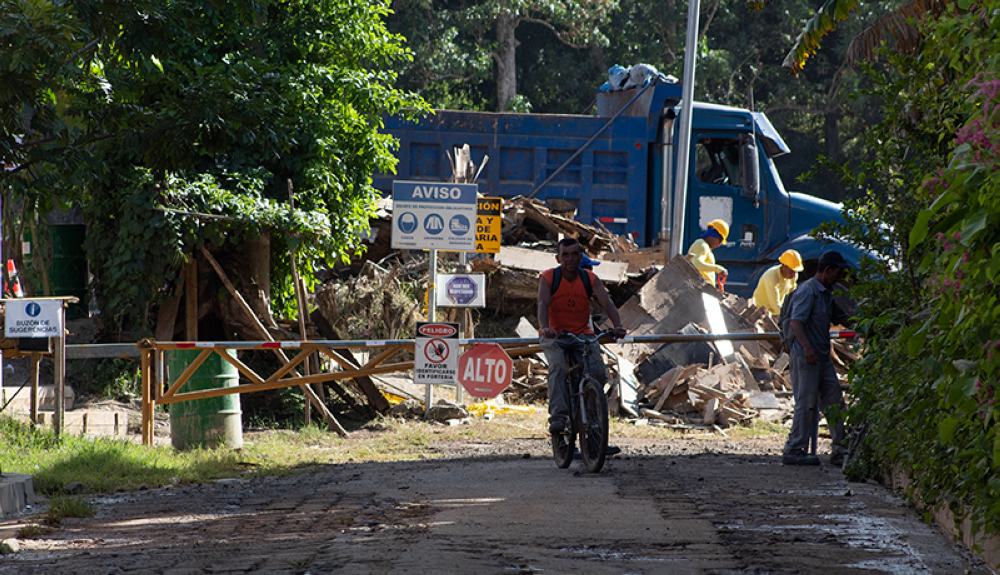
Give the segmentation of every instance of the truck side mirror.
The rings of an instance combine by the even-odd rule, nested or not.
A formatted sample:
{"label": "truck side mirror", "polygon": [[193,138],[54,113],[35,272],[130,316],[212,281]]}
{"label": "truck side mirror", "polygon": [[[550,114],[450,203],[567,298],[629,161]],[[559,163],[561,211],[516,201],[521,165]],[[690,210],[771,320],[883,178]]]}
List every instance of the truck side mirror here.
{"label": "truck side mirror", "polygon": [[759,207],[760,180],[758,154],[756,145],[752,136],[745,134],[741,135],[740,154],[740,163],[741,183],[744,193],[754,199],[755,208]]}

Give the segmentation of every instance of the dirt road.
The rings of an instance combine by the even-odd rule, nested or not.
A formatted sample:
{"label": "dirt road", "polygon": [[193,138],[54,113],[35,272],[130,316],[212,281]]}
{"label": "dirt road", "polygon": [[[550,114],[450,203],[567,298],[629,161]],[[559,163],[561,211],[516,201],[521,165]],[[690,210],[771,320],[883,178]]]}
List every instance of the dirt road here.
{"label": "dirt road", "polygon": [[425,461],[328,465],[289,477],[227,480],[219,483],[153,489],[97,499],[98,517],[66,521],[66,528],[45,539],[22,541],[21,552],[0,558],[0,574],[143,574],[188,575],[254,573],[309,574],[332,573],[435,573],[740,574],[797,573],[986,574],[987,570],[879,485],[849,483],[833,467],[791,468],[780,465],[781,438],[741,440],[673,440],[627,439],[616,442],[625,450],[598,475],[583,473],[578,461],[566,471],[555,468],[544,439],[524,438],[494,443],[445,443],[434,446],[442,458]]}

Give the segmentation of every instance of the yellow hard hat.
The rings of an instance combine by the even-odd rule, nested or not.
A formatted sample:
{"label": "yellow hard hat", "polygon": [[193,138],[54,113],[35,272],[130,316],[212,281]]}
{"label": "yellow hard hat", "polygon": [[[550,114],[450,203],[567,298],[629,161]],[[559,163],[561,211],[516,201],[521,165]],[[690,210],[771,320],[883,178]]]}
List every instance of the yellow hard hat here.
{"label": "yellow hard hat", "polygon": [[800,272],[804,270],[801,255],[796,250],[790,249],[784,252],[779,258],[779,262],[787,266],[796,272]]}
{"label": "yellow hard hat", "polygon": [[723,246],[726,242],[728,237],[729,231],[729,225],[724,221],[720,219],[716,219],[708,223],[708,227],[713,228],[722,236]]}

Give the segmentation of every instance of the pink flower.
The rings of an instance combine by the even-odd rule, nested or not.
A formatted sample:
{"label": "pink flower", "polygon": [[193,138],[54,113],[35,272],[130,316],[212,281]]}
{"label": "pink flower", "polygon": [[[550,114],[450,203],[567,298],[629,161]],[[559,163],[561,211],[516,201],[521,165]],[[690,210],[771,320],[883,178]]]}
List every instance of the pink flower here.
{"label": "pink flower", "polygon": [[952,238],[956,240],[960,240],[961,238],[961,233],[959,232],[954,232],[956,233],[952,234]]}

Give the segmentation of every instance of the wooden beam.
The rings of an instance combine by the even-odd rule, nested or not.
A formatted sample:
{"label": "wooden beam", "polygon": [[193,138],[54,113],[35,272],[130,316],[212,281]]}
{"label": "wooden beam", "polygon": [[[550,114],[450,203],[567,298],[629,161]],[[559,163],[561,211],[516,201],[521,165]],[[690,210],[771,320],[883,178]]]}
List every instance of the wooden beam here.
{"label": "wooden beam", "polygon": [[[235,288],[222,268],[210,253],[203,246],[200,250],[246,315],[251,319],[252,324],[263,337],[269,341],[275,341],[272,335],[268,332],[242,296]],[[299,387],[306,396],[320,411],[329,427],[342,436],[346,436],[347,432],[340,424],[322,401],[311,388],[304,384]],[[289,363],[289,358],[280,350],[274,350],[283,363]]]}
{"label": "wooden beam", "polygon": [[198,267],[196,254],[192,253],[191,258],[186,266],[185,281],[186,287],[184,291],[185,299],[185,337],[186,341],[198,341],[198,318],[197,314],[198,308]]}
{"label": "wooden beam", "polygon": [[265,382],[260,376],[236,357],[226,352],[229,350],[221,349],[218,352],[223,359],[235,367],[241,373],[251,381],[256,384],[261,384]]}
{"label": "wooden beam", "polygon": [[173,339],[175,325],[180,303],[183,298],[187,272],[187,265],[180,271],[180,284],[176,286],[174,294],[165,302],[160,307],[154,338],[159,341],[168,341]]}
{"label": "wooden beam", "polygon": [[165,396],[156,403],[163,404],[175,403],[189,400],[216,397],[238,393],[246,393],[295,386],[354,378],[360,375],[369,375],[409,370],[413,369],[413,362],[398,363],[362,369],[357,372],[331,372],[298,377],[261,384],[246,384],[234,387],[210,389]]}
{"label": "wooden beam", "polygon": [[[368,406],[380,413],[387,413],[391,406],[371,379],[366,376],[359,376],[353,379],[365,395],[368,401]],[[324,337],[333,340],[339,339],[336,333],[318,308],[310,315],[310,319]],[[349,350],[343,349],[337,351],[341,358],[349,362],[355,368],[360,366],[354,359]],[[328,352],[323,352],[336,361],[338,360]],[[344,395],[338,391],[338,395]]]}
{"label": "wooden beam", "polygon": [[213,349],[203,349],[195,359],[177,378],[163,395],[162,397],[173,396],[179,389],[185,383],[213,352]]}
{"label": "wooden beam", "polygon": [[[366,397],[370,406],[380,413],[386,413],[391,407],[388,401],[370,378],[366,376],[357,376],[359,377],[353,378]],[[320,350],[343,367],[349,369],[357,369],[361,367],[349,350],[334,349],[325,347]],[[391,353],[380,358],[382,360],[388,359]],[[394,348],[392,354],[399,350],[402,346]],[[369,363],[368,367],[375,364]]]}

